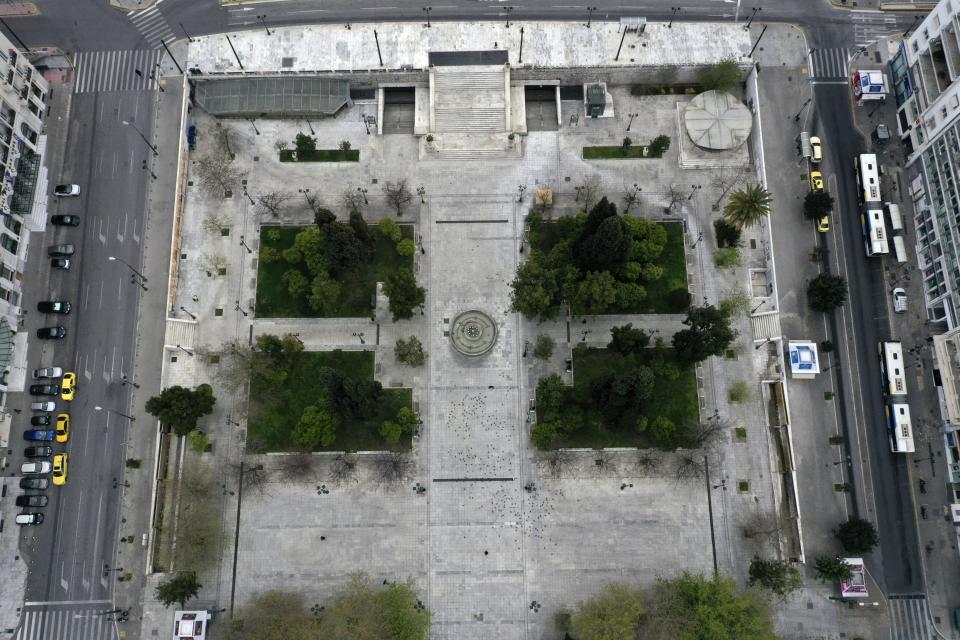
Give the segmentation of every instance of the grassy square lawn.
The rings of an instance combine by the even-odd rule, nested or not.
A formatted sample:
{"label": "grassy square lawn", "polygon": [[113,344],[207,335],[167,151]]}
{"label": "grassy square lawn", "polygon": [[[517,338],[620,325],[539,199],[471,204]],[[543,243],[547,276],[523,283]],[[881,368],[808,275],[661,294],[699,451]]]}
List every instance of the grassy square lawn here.
{"label": "grassy square lawn", "polygon": [[[296,449],[291,439],[291,433],[306,407],[310,405],[323,393],[318,373],[321,368],[330,367],[339,370],[349,378],[360,379],[372,379],[374,371],[374,353],[369,351],[337,351],[328,352],[300,352],[294,356],[294,363],[289,373],[288,382],[281,391],[267,398],[252,389],[248,441],[261,441],[268,451],[287,451]],[[336,442],[326,450],[363,451],[367,450],[410,449],[412,441],[408,438],[395,445],[388,444],[378,433],[381,423],[394,418],[401,407],[412,408],[412,389],[385,388],[378,414],[367,420],[356,422],[345,417],[337,430]]]}
{"label": "grassy square lawn", "polygon": [[[378,232],[377,228],[371,224],[371,229],[376,241],[372,262],[361,265],[350,273],[342,274],[337,280],[341,288],[339,303],[331,315],[326,317],[368,317],[372,314],[371,302],[378,281],[384,281],[389,273],[404,267],[412,267],[412,257],[403,257],[396,253],[395,243]],[[296,267],[281,259],[269,265],[259,261],[256,300],[256,317],[323,317],[311,309],[307,301],[308,294],[300,298],[292,297],[282,279],[283,273],[292,268],[299,268],[308,280],[312,279],[304,263]],[[297,233],[306,227],[262,226],[261,231],[261,247],[270,246],[281,252],[293,245]],[[404,238],[413,238],[413,225],[399,225]],[[271,239],[270,230],[276,230],[280,233],[276,240]]]}
{"label": "grassy square lawn", "polygon": [[[664,416],[678,426],[696,423],[699,419],[699,408],[695,370],[691,368],[685,370],[681,368],[679,376],[674,381],[662,376],[656,376],[652,397],[646,402],[643,414],[651,423],[657,416]],[[558,444],[562,447],[587,447],[591,448],[632,447],[645,448],[655,446],[648,434],[638,432],[631,426],[615,429],[604,428],[602,415],[591,407],[584,405],[585,423],[582,428],[564,437]],[[575,350],[573,362],[574,386],[568,389],[567,400],[571,405],[576,404],[579,398],[585,397],[593,380],[608,372],[620,369],[629,364],[629,359],[611,350],[590,348],[586,350]],[[636,364],[650,366],[659,350],[649,348],[633,358]],[[658,352],[668,361],[673,358],[673,349],[665,348]]]}

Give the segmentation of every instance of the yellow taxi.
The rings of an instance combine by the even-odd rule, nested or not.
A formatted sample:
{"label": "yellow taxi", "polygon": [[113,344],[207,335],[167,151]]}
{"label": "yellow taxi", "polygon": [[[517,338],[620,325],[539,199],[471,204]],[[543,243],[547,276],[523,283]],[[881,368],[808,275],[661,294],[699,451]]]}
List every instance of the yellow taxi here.
{"label": "yellow taxi", "polygon": [[52,480],[54,485],[60,486],[65,485],[67,481],[68,463],[68,455],[65,453],[54,455],[52,466]]}
{"label": "yellow taxi", "polygon": [[811,190],[819,192],[824,191],[824,182],[822,174],[820,171],[812,171],[810,174],[810,180]]}
{"label": "yellow taxi", "polygon": [[77,375],[73,372],[65,372],[61,381],[61,396],[63,400],[69,401],[73,400],[77,387]]}
{"label": "yellow taxi", "polygon": [[816,230],[820,233],[826,233],[830,230],[829,221],[829,215],[825,215],[817,219]]}
{"label": "yellow taxi", "polygon": [[69,440],[70,428],[70,415],[67,413],[59,413],[56,418],[55,434],[57,443],[65,443]]}

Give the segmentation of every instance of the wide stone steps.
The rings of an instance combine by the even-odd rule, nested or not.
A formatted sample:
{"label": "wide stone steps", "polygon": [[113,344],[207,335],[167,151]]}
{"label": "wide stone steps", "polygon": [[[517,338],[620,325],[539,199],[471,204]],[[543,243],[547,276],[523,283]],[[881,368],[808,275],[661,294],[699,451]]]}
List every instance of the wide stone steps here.
{"label": "wide stone steps", "polygon": [[429,156],[437,159],[448,160],[462,160],[466,161],[475,160],[481,160],[502,159],[507,160],[518,159],[522,156],[519,146],[512,149],[442,149]]}
{"label": "wide stone steps", "polygon": [[434,130],[438,132],[457,132],[468,133],[478,131],[502,131],[505,127],[504,114],[503,109],[489,108],[483,109],[473,108],[467,109],[445,108],[437,108],[434,114]]}

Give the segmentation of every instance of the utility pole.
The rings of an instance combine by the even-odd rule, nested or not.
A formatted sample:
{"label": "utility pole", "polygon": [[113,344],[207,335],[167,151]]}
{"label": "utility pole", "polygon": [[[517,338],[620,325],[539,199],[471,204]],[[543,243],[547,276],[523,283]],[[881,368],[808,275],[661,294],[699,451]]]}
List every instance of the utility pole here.
{"label": "utility pole", "polygon": [[236,59],[241,70],[244,70],[244,67],[240,59],[228,34],[224,34],[232,51]]}
{"label": "utility pole", "polygon": [[615,58],[615,62],[619,60],[619,56],[624,42],[627,31],[626,27],[624,26],[622,35]]}
{"label": "utility pole", "polygon": [[380,47],[378,37],[377,31],[375,30],[373,31],[375,40],[378,56],[380,66],[384,66]]}
{"label": "utility pole", "polygon": [[190,35],[185,28],[182,22],[178,22],[179,25],[185,34],[188,38],[188,42],[192,43],[194,41]]}
{"label": "utility pole", "polygon": [[161,40],[161,43],[180,73],[182,75],[184,74],[184,70],[179,64],[167,45],[165,41]]}
{"label": "utility pole", "polygon": [[520,44],[519,51],[518,64],[522,63],[523,44],[524,38],[524,27],[520,27]]}
{"label": "utility pole", "polygon": [[147,146],[151,148],[155,156],[159,155],[157,147],[149,141],[145,135],[136,125],[131,122],[127,121],[122,121],[122,125],[131,126],[140,136]]}
{"label": "utility pole", "polygon": [[768,27],[769,26],[765,24],[756,42],[753,47],[748,54],[747,58],[751,57],[759,44]]}

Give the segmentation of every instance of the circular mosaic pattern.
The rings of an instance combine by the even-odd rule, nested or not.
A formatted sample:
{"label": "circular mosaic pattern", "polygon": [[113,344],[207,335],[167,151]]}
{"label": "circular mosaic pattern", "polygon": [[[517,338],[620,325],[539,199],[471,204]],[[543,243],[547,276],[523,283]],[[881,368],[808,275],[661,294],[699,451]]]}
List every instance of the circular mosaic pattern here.
{"label": "circular mosaic pattern", "polygon": [[454,346],[459,352],[469,356],[478,356],[487,353],[495,344],[497,336],[497,327],[491,318],[486,314],[478,310],[470,310],[459,314],[454,318],[450,335]]}

